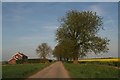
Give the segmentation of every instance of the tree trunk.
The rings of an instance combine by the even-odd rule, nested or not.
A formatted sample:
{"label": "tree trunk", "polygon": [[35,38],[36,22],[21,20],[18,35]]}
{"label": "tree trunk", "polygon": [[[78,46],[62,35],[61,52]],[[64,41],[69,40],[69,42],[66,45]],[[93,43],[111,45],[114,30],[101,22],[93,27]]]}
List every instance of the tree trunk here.
{"label": "tree trunk", "polygon": [[59,57],[57,57],[57,61],[59,61]]}
{"label": "tree trunk", "polygon": [[62,61],[62,57],[60,55],[60,61]]}
{"label": "tree trunk", "polygon": [[67,58],[67,62],[69,59],[70,58]]}
{"label": "tree trunk", "polygon": [[46,59],[47,58],[43,57],[43,62],[46,63]]}
{"label": "tree trunk", "polygon": [[65,61],[66,61],[65,57],[64,60]]}
{"label": "tree trunk", "polygon": [[73,63],[76,64],[78,64],[78,57],[74,57]]}

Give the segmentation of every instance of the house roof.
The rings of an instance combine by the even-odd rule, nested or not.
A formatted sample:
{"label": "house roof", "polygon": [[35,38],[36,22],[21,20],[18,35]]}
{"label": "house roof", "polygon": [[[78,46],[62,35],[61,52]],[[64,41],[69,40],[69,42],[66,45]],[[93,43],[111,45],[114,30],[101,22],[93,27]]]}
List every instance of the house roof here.
{"label": "house roof", "polygon": [[22,57],[24,56],[28,57],[21,52],[18,52],[14,54],[11,59],[7,60],[10,61],[12,59],[13,59],[17,60],[18,59],[14,56],[18,54],[19,55]]}
{"label": "house roof", "polygon": [[23,56],[27,56],[21,52],[17,52],[21,55]]}

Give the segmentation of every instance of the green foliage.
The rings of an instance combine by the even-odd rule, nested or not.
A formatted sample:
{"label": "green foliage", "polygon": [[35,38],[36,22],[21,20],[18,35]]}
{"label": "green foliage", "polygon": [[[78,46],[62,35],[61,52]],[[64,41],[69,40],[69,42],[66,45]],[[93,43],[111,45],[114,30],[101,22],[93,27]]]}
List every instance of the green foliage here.
{"label": "green foliage", "polygon": [[45,63],[52,62],[52,60],[44,59],[20,59],[15,62],[18,64],[31,63]]}
{"label": "green foliage", "polygon": [[120,69],[112,68],[114,67],[104,66],[93,64],[88,63],[80,64],[76,64],[64,63],[65,67],[69,72],[72,77],[75,78],[118,78],[118,76]]}
{"label": "green foliage", "polygon": [[[74,46],[72,42],[69,42],[72,40],[68,40],[66,43],[65,41],[58,44],[55,48],[53,52],[54,56],[58,57],[67,58],[72,58],[72,53],[70,53],[74,50],[73,47]],[[73,46],[72,47],[72,45],[73,45]]]}
{"label": "green foliage", "polygon": [[8,61],[2,61],[2,65],[8,64]]}
{"label": "green foliage", "polygon": [[19,59],[17,60],[16,61],[17,64],[22,64],[27,62],[27,59]]}
{"label": "green foliage", "polygon": [[[76,10],[71,10],[67,12],[65,16],[61,19],[60,20],[60,26],[57,30],[56,35],[56,40],[58,41],[58,45],[57,46],[61,45],[66,47],[62,47],[62,49],[60,51],[63,49],[65,51],[61,53],[63,53],[69,55],[70,53],[74,54],[71,56],[76,57],[83,57],[87,55],[87,53],[92,52],[94,52],[96,54],[103,52],[107,52],[108,50],[108,49],[107,45],[109,44],[109,40],[106,38],[102,38],[97,35],[97,34],[101,28],[102,30],[103,28],[102,24],[103,26],[102,18],[95,13],[97,12],[87,11],[82,11],[80,12]],[[59,50],[57,51],[59,52]],[[69,50],[71,51],[68,51]]]}
{"label": "green foliage", "polygon": [[41,59],[28,59],[28,61],[26,62],[31,63],[41,63]]}
{"label": "green foliage", "polygon": [[47,59],[29,59],[28,58],[27,63],[45,63],[50,61]]}

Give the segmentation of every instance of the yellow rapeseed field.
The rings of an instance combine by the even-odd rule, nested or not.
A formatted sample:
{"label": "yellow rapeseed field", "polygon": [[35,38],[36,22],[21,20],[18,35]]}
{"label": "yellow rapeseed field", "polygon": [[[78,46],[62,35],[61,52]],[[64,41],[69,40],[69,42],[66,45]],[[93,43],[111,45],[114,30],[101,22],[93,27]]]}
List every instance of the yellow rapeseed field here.
{"label": "yellow rapeseed field", "polygon": [[118,62],[119,61],[120,63],[120,58],[109,58],[111,59],[107,58],[109,59],[103,59],[98,58],[94,59],[89,59],[80,60],[78,61],[82,62],[86,61],[84,62],[89,61],[91,62],[92,61],[96,61],[109,62]]}

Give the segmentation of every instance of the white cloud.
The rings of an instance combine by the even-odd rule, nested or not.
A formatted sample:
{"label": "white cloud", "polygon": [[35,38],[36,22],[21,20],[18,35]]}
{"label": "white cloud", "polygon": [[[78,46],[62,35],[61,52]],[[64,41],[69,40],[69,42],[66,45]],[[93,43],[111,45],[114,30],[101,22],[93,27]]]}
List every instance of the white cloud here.
{"label": "white cloud", "polygon": [[[104,20],[104,25],[107,25],[110,26],[105,28],[109,28],[110,31],[113,31],[118,30],[118,20],[115,20],[109,17],[105,22]],[[110,29],[113,28],[115,29]]]}
{"label": "white cloud", "polygon": [[37,41],[35,42],[40,41],[41,42],[47,40],[52,39],[50,38],[54,36],[50,35],[46,36],[48,35],[33,35],[31,36],[25,36],[19,37],[15,40],[18,42],[21,42],[26,43],[33,42]]}
{"label": "white cloud", "polygon": [[103,14],[104,16],[105,12],[100,6],[96,5],[93,5],[89,7],[89,10],[96,12],[97,12],[97,14],[102,16]]}
{"label": "white cloud", "polygon": [[44,26],[43,28],[47,30],[49,30],[52,31],[50,30],[54,31],[59,27],[57,26]]}
{"label": "white cloud", "polygon": [[109,24],[112,23],[113,25],[113,20],[111,18],[109,21],[108,19],[105,23],[105,24]]}

